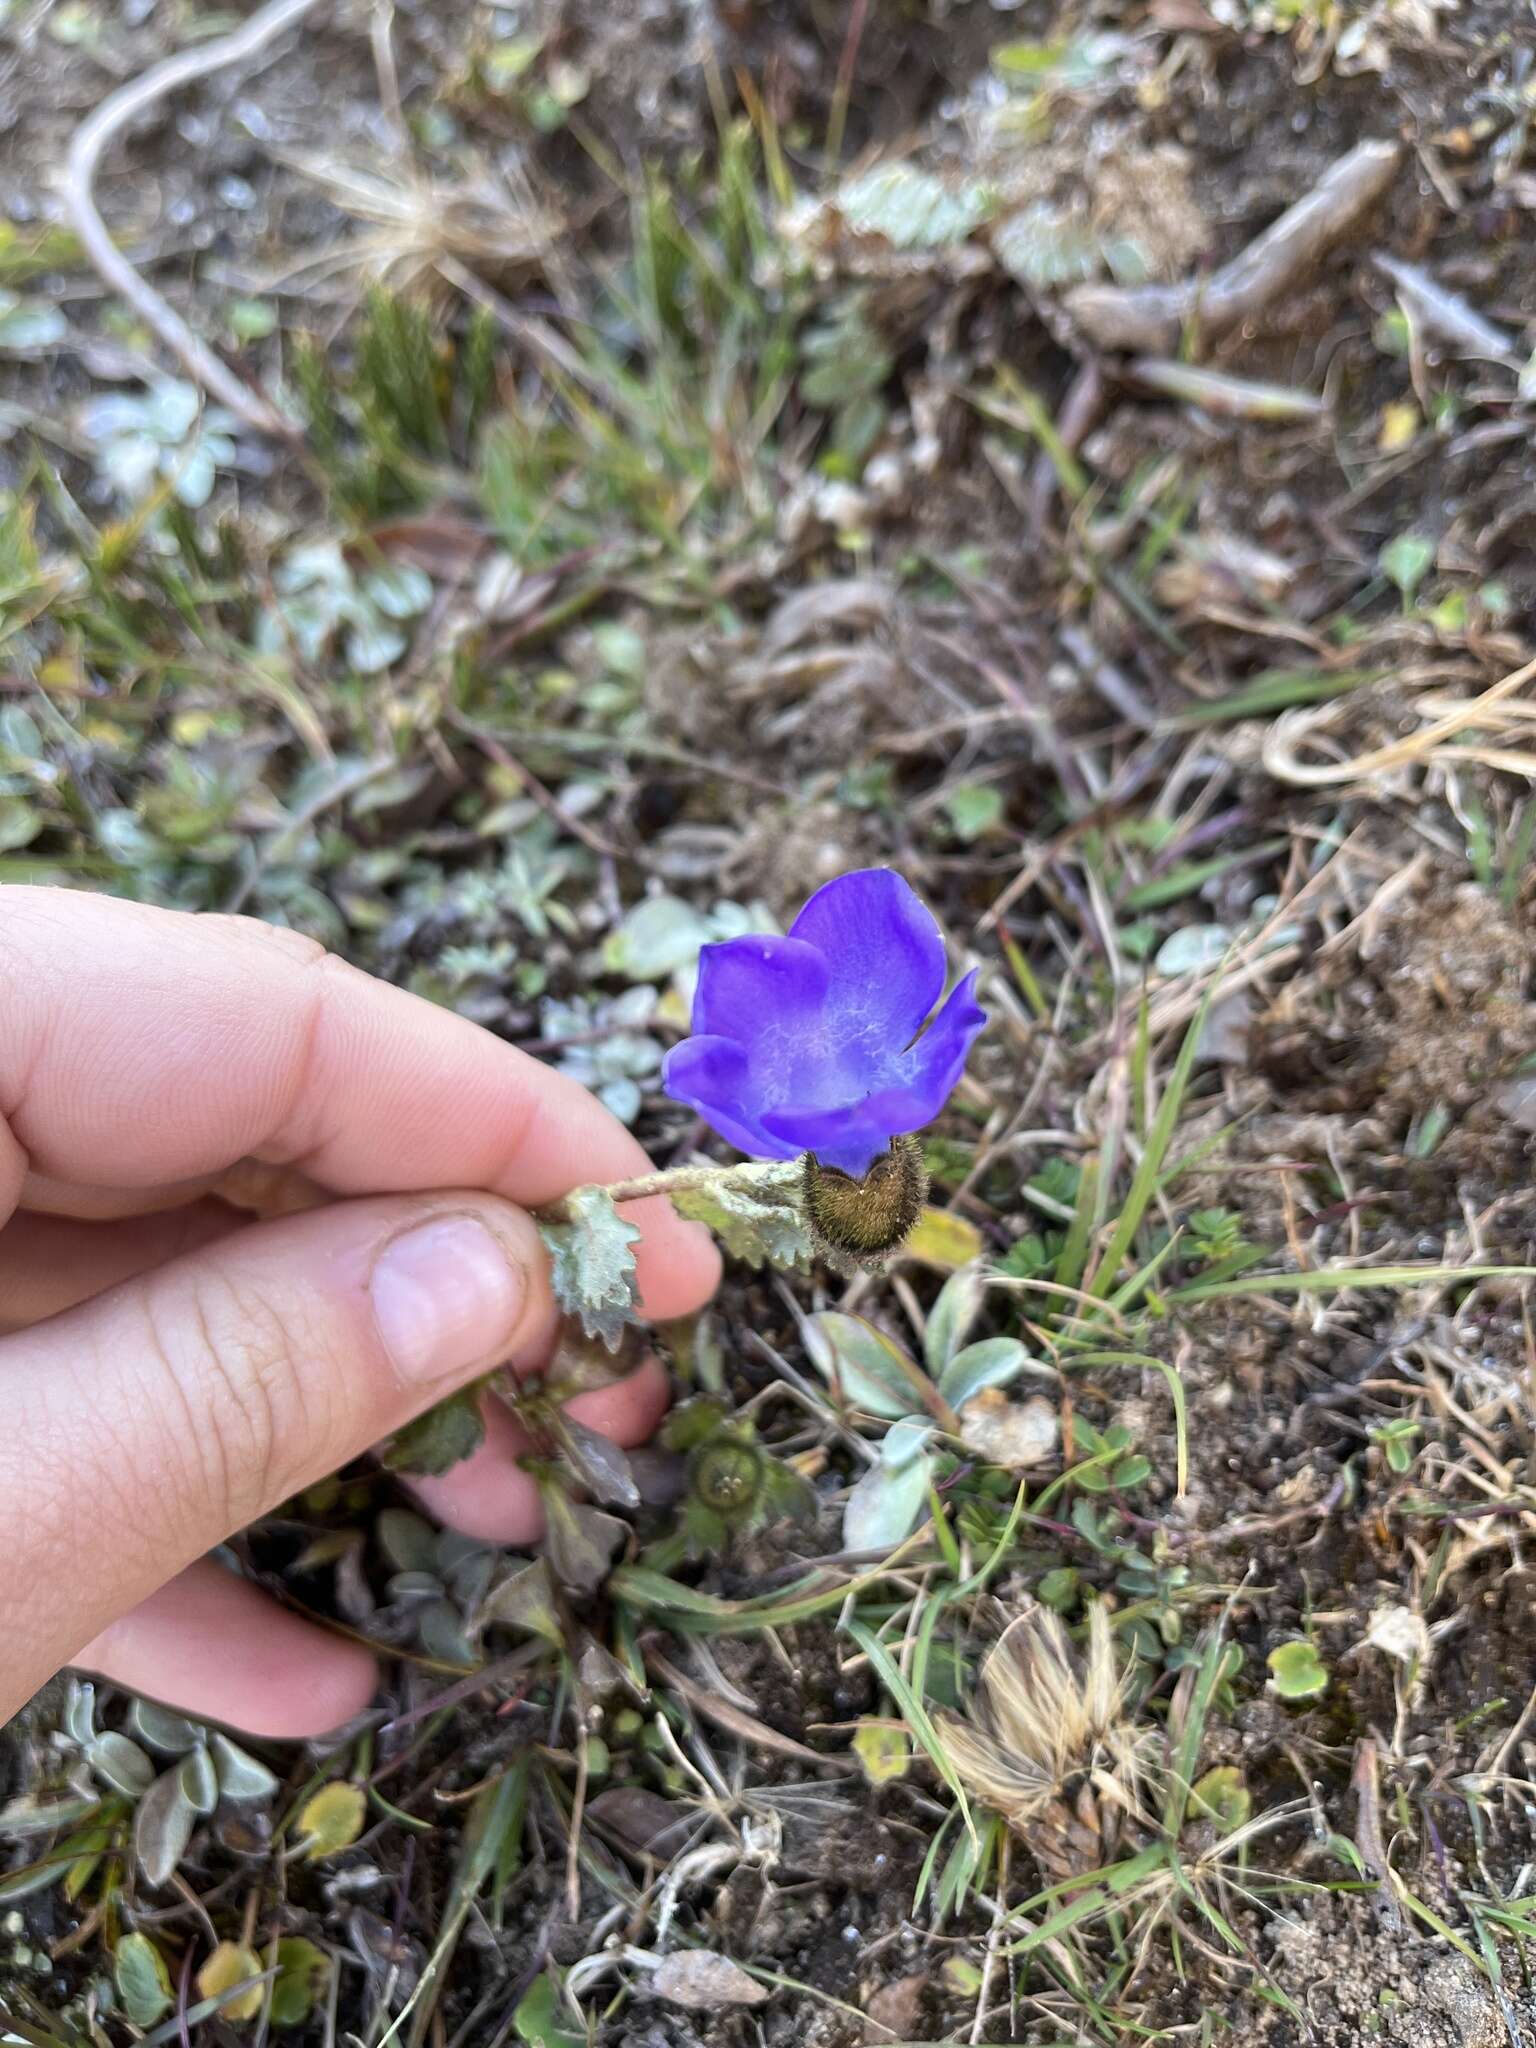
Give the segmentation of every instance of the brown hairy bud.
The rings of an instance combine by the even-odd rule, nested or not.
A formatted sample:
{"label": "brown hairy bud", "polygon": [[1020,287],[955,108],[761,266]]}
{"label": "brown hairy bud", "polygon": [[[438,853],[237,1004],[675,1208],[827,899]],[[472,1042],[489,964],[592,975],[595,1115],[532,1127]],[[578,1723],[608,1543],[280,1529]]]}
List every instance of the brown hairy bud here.
{"label": "brown hairy bud", "polygon": [[804,1160],[804,1210],[813,1235],[835,1264],[877,1265],[904,1243],[923,1211],[928,1192],[928,1177],[919,1141],[912,1134],[893,1137],[888,1150],[859,1178],[818,1162],[813,1153]]}

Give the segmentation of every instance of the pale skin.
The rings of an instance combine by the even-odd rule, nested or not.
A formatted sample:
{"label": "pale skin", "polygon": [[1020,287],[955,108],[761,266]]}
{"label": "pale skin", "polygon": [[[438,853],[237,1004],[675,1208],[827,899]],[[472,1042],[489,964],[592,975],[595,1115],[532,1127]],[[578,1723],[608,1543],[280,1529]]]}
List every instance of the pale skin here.
{"label": "pale skin", "polygon": [[[301,937],[245,919],[183,915],[66,891],[0,886],[0,1722],[57,1670],[72,1664],[205,1718],[265,1736],[314,1735],[348,1720],[373,1698],[380,1675],[368,1651],[278,1605],[205,1554],[248,1523],[375,1444],[445,1394],[502,1362],[525,1374],[548,1359],[558,1322],[532,1211],[579,1184],[630,1181],[649,1169],[638,1142],[580,1087],[462,1019],[356,971]],[[516,1422],[493,1405],[484,1447],[457,1469],[415,1488],[425,1507],[450,1526],[508,1545],[534,1541],[542,1522]],[[642,1311],[653,1320],[690,1314],[712,1294],[720,1267],[710,1238],[654,1196],[624,1209],[643,1234],[636,1251]],[[572,1401],[573,1414],[623,1445],[645,1440],[666,1407],[665,1373],[652,1356],[622,1382]],[[264,1169],[293,1170],[319,1186],[323,1202],[278,1220],[254,1221],[217,1192],[250,1187]]]}

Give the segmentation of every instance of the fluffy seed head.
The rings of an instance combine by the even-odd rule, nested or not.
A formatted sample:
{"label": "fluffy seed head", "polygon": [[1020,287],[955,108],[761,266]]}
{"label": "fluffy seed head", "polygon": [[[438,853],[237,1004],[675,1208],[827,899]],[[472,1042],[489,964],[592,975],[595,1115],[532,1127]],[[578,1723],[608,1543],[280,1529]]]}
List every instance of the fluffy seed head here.
{"label": "fluffy seed head", "polygon": [[983,1665],[974,1717],[941,1716],[941,1741],[959,1777],[1022,1837],[1047,1871],[1064,1876],[1095,1866],[1123,1815],[1136,1812],[1138,1784],[1146,1772],[1148,1735],[1129,1720],[1108,1610],[1101,1603],[1089,1609],[1086,1653],[1075,1651],[1059,1615],[1038,1606],[1012,1621]]}

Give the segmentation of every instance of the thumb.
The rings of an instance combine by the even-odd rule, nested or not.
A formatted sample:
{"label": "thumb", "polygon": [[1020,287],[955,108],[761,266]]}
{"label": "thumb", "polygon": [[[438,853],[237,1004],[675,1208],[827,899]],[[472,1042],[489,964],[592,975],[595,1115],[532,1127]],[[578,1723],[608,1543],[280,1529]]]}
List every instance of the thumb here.
{"label": "thumb", "polygon": [[0,1343],[0,1530],[21,1610],[7,1614],[7,1667],[0,1695],[0,1720],[105,1626],[233,1531],[358,1454],[462,1383],[500,1363],[536,1364],[552,1344],[557,1320],[536,1225],[524,1211],[491,1196],[465,1193],[353,1201],[243,1230]]}

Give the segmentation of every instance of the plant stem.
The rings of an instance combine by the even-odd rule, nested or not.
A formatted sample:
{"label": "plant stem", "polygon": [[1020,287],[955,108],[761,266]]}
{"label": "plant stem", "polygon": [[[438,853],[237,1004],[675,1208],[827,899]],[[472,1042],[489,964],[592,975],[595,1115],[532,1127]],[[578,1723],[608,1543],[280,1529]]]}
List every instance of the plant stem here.
{"label": "plant stem", "polygon": [[[616,1205],[655,1196],[707,1187],[738,1170],[733,1167],[710,1164],[665,1169],[604,1185],[602,1190]],[[538,1210],[541,1220],[555,1223],[572,1221],[567,1198],[562,1198]]]}

